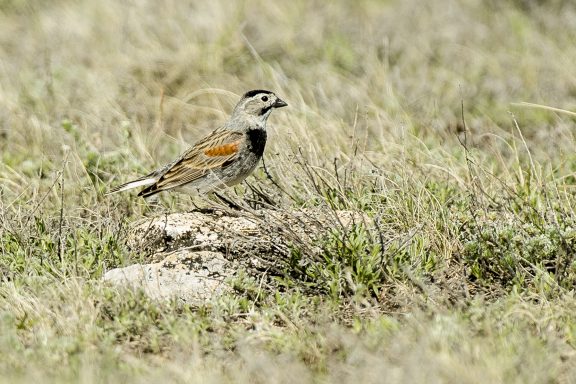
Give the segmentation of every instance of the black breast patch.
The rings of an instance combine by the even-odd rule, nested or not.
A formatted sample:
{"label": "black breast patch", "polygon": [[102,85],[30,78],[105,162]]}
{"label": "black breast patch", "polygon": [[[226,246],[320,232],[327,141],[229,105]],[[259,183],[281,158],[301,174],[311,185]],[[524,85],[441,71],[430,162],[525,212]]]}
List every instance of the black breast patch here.
{"label": "black breast patch", "polygon": [[265,146],[267,137],[266,131],[263,129],[252,129],[247,131],[248,141],[248,149],[257,156],[262,156],[264,151]]}

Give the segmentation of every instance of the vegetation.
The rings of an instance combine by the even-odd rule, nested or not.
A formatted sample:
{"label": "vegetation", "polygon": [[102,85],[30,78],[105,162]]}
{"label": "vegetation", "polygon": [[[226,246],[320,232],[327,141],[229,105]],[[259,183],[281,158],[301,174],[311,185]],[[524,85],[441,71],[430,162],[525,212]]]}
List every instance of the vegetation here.
{"label": "vegetation", "polygon": [[[576,5],[569,0],[321,1],[156,2],[0,0],[0,382],[260,382],[265,383],[340,382],[559,383],[576,381],[576,214],[574,208],[576,173],[575,135],[576,85]],[[235,199],[250,199],[255,188],[268,196],[282,209],[317,207],[362,211],[368,219],[351,230],[337,229],[320,242],[321,256],[305,266],[297,264],[307,249],[294,246],[294,269],[285,275],[281,292],[266,293],[250,278],[237,282],[243,289],[200,306],[150,300],[143,293],[104,285],[101,276],[108,269],[141,261],[124,246],[128,226],[140,217],[192,209],[198,198],[166,193],[152,206],[131,193],[103,196],[105,191],[174,158],[189,144],[224,120],[240,94],[255,87],[274,90],[290,105],[270,116],[270,139],[264,166],[235,191]]]}

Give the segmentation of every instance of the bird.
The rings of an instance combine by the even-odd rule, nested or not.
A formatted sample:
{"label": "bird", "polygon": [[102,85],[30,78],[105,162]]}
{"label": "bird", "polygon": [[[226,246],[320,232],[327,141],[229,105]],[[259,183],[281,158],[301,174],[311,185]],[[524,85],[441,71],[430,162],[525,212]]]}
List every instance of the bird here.
{"label": "bird", "polygon": [[175,160],[156,170],[144,176],[111,189],[107,195],[140,187],[145,187],[137,195],[146,198],[163,191],[175,190],[204,194],[238,184],[253,172],[263,155],[267,139],[266,124],[271,112],[275,109],[289,105],[273,92],[266,90],[256,89],[244,93],[225,123],[198,141]]}

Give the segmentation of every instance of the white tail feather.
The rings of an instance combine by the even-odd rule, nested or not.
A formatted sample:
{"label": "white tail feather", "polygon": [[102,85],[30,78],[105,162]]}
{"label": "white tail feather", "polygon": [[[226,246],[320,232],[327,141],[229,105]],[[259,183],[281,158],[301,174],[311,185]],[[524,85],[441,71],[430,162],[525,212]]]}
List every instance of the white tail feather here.
{"label": "white tail feather", "polygon": [[104,195],[108,195],[116,193],[143,186],[147,186],[155,183],[158,180],[155,178],[149,178],[145,179],[141,179],[126,183],[115,188],[114,188]]}

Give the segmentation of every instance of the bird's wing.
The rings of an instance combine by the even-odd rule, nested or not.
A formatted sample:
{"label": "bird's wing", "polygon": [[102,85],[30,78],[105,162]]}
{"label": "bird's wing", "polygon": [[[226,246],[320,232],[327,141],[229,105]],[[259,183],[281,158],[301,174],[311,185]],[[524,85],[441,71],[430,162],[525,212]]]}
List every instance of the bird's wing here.
{"label": "bird's wing", "polygon": [[174,188],[191,182],[200,178],[213,170],[226,167],[235,159],[245,139],[245,135],[241,132],[226,130],[217,130],[199,141],[167,169],[157,182],[141,191],[138,195],[146,197],[161,191]]}

